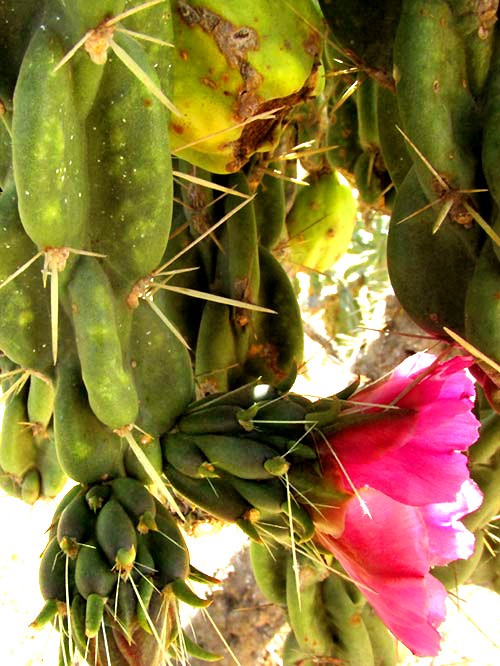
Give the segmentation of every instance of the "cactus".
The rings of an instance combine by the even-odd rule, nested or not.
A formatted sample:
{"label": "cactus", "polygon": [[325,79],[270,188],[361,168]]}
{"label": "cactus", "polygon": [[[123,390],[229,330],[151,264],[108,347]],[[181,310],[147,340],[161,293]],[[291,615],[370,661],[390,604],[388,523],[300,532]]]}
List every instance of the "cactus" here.
{"label": "cactus", "polygon": [[[69,663],[77,649],[91,664],[162,664],[170,655],[190,653],[208,661],[217,658],[190,641],[176,624],[179,600],[203,608],[208,602],[195,596],[187,581],[208,579],[192,569],[177,519],[177,496],[240,528],[250,537],[256,579],[271,601],[287,607],[292,631],[285,646],[284,664],[313,664],[324,658],[362,665],[395,663],[384,621],[418,653],[435,653],[439,637],[422,616],[418,636],[399,624],[370,588],[364,590],[380,619],[362,597],[364,577],[344,544],[363,542],[353,527],[354,499],[367,510],[379,475],[366,487],[360,465],[376,466],[370,447],[386,431],[392,440],[404,437],[417,408],[412,404],[396,416],[350,407],[352,390],[314,401],[291,391],[304,358],[301,315],[289,270],[328,271],[347,248],[358,208],[350,189],[357,187],[360,206],[393,211],[388,240],[388,268],[396,295],[410,315],[429,335],[459,344],[477,360],[452,364],[457,373],[469,366],[480,383],[483,410],[500,411],[495,279],[499,262],[497,159],[498,4],[450,0],[335,3],[313,0],[278,3],[207,0],[46,0],[42,2],[0,2],[0,379],[6,405],[0,440],[0,487],[29,503],[58,495],[68,476],[77,484],[57,507],[40,567],[40,585],[45,604],[33,626],[55,625],[61,636],[61,663]],[[470,450],[472,476],[485,493],[482,508],[473,482],[467,506],[456,509],[479,542],[498,505],[496,419],[489,414],[478,442]],[[485,553],[467,537],[467,557],[459,563],[431,562],[443,583],[479,571]],[[463,417],[461,445],[470,446],[477,425]],[[431,368],[429,383],[443,381],[451,371]],[[464,379],[465,413],[471,412],[473,393]],[[435,503],[426,501],[403,510],[424,512]],[[359,435],[361,444],[342,448],[345,437]],[[427,373],[414,379],[424,392]],[[361,589],[346,580],[341,564]]]}

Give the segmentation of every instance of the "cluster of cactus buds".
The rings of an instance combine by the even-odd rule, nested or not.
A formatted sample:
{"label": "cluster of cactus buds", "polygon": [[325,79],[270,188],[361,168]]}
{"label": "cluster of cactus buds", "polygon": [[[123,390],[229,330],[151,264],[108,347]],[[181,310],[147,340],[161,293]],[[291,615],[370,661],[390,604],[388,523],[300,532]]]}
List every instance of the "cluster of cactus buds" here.
{"label": "cluster of cactus buds", "polygon": [[[217,658],[191,642],[179,624],[178,602],[204,608],[209,602],[196,596],[188,581],[217,582],[193,568],[176,516],[178,496],[220,520],[236,523],[250,538],[255,578],[269,600],[287,607],[291,630],[283,655],[286,666],[344,662],[357,666],[396,663],[392,637],[368,603],[341,547],[354,501],[369,515],[365,494],[377,484],[352,480],[334,445],[349,431],[359,435],[360,453],[343,454],[348,466],[375,442],[361,433],[388,432],[403,448],[421,405],[404,406],[393,422],[385,413],[393,404],[358,406],[355,386],[317,401],[291,392],[304,358],[301,315],[292,279],[297,271],[326,272],[346,252],[360,208],[392,214],[388,243],[388,268],[396,295],[411,317],[431,336],[460,344],[476,361],[470,368],[480,383],[484,426],[471,454],[473,476],[485,494],[484,505],[477,509],[477,496],[459,511],[478,542],[473,556],[434,571],[445,584],[485,571],[482,532],[498,511],[497,467],[499,396],[500,372],[497,278],[500,273],[498,151],[499,39],[494,27],[499,3],[458,0],[385,0],[381,3],[298,0],[228,2],[223,0],[0,0],[0,376],[5,406],[0,442],[0,487],[29,503],[58,495],[69,477],[76,483],[57,507],[40,567],[40,585],[45,604],[32,626],[54,625],[61,635],[61,663],[70,664],[77,651],[91,664],[155,666],[187,652],[209,661]],[[411,380],[428,388],[453,373],[433,366]],[[454,368],[465,388],[456,401],[471,420],[472,398],[463,365]],[[421,642],[412,635],[407,642],[418,654],[436,649],[424,617]],[[443,499],[426,500],[401,510],[427,513]],[[468,421],[461,451],[473,444],[475,423]],[[456,445],[457,476],[470,490]]]}

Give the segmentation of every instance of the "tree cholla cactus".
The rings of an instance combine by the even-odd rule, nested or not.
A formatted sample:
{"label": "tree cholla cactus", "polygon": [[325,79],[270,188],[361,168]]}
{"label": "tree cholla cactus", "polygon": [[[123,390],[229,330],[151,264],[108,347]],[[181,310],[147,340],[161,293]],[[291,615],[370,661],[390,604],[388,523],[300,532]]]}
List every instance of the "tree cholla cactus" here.
{"label": "tree cholla cactus", "polygon": [[[270,601],[286,607],[291,629],[282,657],[287,666],[339,663],[362,666],[396,663],[393,634],[418,655],[438,654],[446,588],[476,575],[491,585],[498,584],[484,553],[484,529],[500,509],[497,476],[500,371],[498,310],[498,76],[497,0],[394,0],[335,3],[328,0],[43,0],[0,0],[0,370],[5,410],[0,441],[1,488],[28,503],[58,495],[69,476],[76,484],[57,507],[39,569],[44,606],[32,626],[54,625],[61,635],[61,664],[70,664],[77,654],[99,666],[158,666],[189,654],[212,662],[218,658],[190,640],[180,627],[178,602],[203,607],[211,603],[193,593],[191,582],[218,582],[193,567],[180,528],[179,497],[221,520],[235,523],[249,536],[256,581]],[[298,270],[324,274],[346,252],[358,212],[391,214],[387,248],[389,274],[399,302],[430,337],[448,343],[448,359],[423,354],[404,362],[383,382],[359,390],[356,383],[329,397],[312,400],[291,390],[304,360],[301,314],[292,280]]]}

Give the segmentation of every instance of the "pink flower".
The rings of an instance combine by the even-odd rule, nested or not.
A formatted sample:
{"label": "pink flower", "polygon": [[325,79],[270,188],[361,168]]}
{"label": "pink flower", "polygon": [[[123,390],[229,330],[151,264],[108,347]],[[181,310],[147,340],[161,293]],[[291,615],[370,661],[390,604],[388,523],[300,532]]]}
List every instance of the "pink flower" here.
{"label": "pink flower", "polygon": [[[330,436],[320,453],[325,477],[350,496],[340,507],[323,510],[321,520],[316,520],[317,539],[332,552],[362,591],[392,633],[418,656],[434,656],[439,652],[440,635],[437,629],[445,617],[446,588],[430,573],[431,567],[470,557],[474,549],[474,536],[460,523],[460,518],[478,508],[482,500],[481,491],[469,477],[466,455],[461,454],[477,439],[479,423],[473,414],[474,384],[466,369],[473,363],[471,359],[459,357],[440,364],[432,354],[419,353],[402,362],[388,378],[357,393],[351,398],[357,404],[342,413],[351,422]],[[393,405],[397,409],[384,409],[373,405]]]}

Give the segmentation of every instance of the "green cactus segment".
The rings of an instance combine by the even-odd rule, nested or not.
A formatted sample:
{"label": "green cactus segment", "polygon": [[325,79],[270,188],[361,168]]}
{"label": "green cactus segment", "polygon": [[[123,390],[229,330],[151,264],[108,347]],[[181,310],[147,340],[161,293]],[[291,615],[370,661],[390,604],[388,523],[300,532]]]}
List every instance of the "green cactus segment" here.
{"label": "green cactus segment", "polygon": [[216,654],[204,649],[200,646],[192,641],[190,637],[183,631],[182,641],[188,654],[200,660],[209,662],[213,662],[221,660],[224,656]]}
{"label": "green cactus segment", "polygon": [[202,508],[215,517],[228,522],[233,522],[242,517],[251,509],[251,505],[243,499],[239,493],[227,482],[217,479],[195,479],[183,474],[172,465],[168,464],[163,468],[165,476],[175,490],[196,506]]}
{"label": "green cactus segment", "polygon": [[375,153],[380,149],[380,140],[378,128],[378,101],[379,87],[373,79],[366,78],[361,84],[356,94],[355,99],[357,107],[358,131],[358,137],[361,147],[364,152]]}
{"label": "green cactus segment", "polygon": [[[162,463],[162,459],[161,446],[158,438],[153,438],[149,434],[141,435],[140,439],[136,443],[149,462],[149,463],[158,475],[161,475]],[[136,454],[132,447],[128,446],[125,452],[124,459],[125,468],[127,476],[139,481],[145,485],[151,484],[151,477]]]}
{"label": "green cactus segment", "polygon": [[36,463],[37,471],[40,476],[40,498],[55,498],[63,489],[67,481],[67,477],[60,464],[57,457],[57,451],[52,430],[40,441],[36,440],[37,452]]}
{"label": "green cactus segment", "polygon": [[472,94],[478,98],[482,92],[486,83],[494,50],[495,33],[493,28],[497,18],[498,4],[496,0],[484,4],[478,3],[473,0],[450,0],[449,4],[453,11],[459,32],[462,36],[465,44],[467,74]]}
{"label": "green cactus segment", "polygon": [[[49,0],[49,7],[53,10],[63,10],[72,21],[74,25],[78,27],[79,33],[78,37],[82,37],[86,32],[96,28],[107,19],[119,14],[123,11],[125,4],[125,0]],[[54,24],[57,20],[57,14],[55,19]]]}
{"label": "green cactus segment", "polygon": [[137,547],[137,538],[135,528],[124,508],[116,498],[110,498],[98,513],[96,525],[96,536],[111,565],[116,567],[120,574],[127,575],[132,569],[135,559]]}
{"label": "green cactus segment", "polygon": [[[123,64],[116,56],[112,55],[106,65],[97,97],[87,122],[88,147],[91,205],[91,234],[93,250],[106,255],[104,267],[112,269],[115,281],[125,289],[131,289],[136,281],[149,275],[158,265],[164,252],[169,234],[172,209],[172,184],[170,150],[165,130],[168,120],[168,111]],[[120,35],[116,40],[157,85],[158,80],[142,46],[130,38]],[[165,48],[166,59],[169,49]]]}
{"label": "green cactus segment", "polygon": [[[43,287],[40,273],[41,263],[39,259],[11,281],[0,287],[0,306],[2,313],[0,321],[0,348],[10,359],[22,367],[45,371],[51,364],[51,340],[48,296]],[[0,195],[0,280],[5,281],[36,254],[37,248],[24,232],[19,216],[15,189],[11,186]]]}
{"label": "green cactus segment", "polygon": [[84,493],[80,492],[64,509],[58,519],[57,532],[57,539],[62,550],[70,557],[74,559],[78,553],[80,544],[84,543],[86,539],[92,531],[93,525],[93,515],[88,504]]}
{"label": "green cactus segment", "polygon": [[500,362],[500,328],[498,316],[499,312],[498,289],[498,282],[500,274],[500,266],[492,246],[492,242],[488,240],[483,247],[474,272],[469,281],[465,304],[465,336],[468,341],[496,363]]}
{"label": "green cactus segment", "polygon": [[37,630],[41,629],[54,619],[57,615],[58,611],[58,605],[56,600],[52,599],[48,599],[45,603],[42,609],[39,613],[35,619],[30,625],[33,629]]}
{"label": "green cactus segment", "polygon": [[182,433],[173,433],[162,438],[162,449],[163,455],[167,463],[171,465],[182,474],[192,478],[198,478],[215,477],[219,476],[214,467],[206,458],[191,437]]}
{"label": "green cactus segment", "polygon": [[[253,203],[259,244],[270,250],[276,246],[280,240],[284,231],[286,211],[285,191],[284,180],[265,173],[259,181],[257,189],[257,193]],[[282,164],[270,162],[268,169],[280,168]],[[254,185],[251,172],[250,177],[251,190]],[[258,176],[258,165],[255,170]]]}
{"label": "green cactus segment", "polygon": [[[58,34],[62,41],[67,54],[72,53],[71,59],[63,67],[70,69],[74,83],[74,97],[76,106],[82,121],[86,119],[94,103],[102,79],[107,52],[109,45],[108,39],[112,36],[114,28],[105,28],[102,23],[120,13],[124,6],[124,0],[104,0],[100,2],[86,2],[82,0],[72,0],[68,2],[61,0],[47,0],[46,20],[51,29]],[[85,35],[87,38],[83,46],[74,52],[74,48]]]}
{"label": "green cactus segment", "polygon": [[247,380],[258,378],[262,381],[278,387],[283,391],[289,390],[294,382],[297,370],[303,358],[303,334],[301,314],[291,282],[283,268],[270,252],[260,246],[259,251],[259,260],[261,277],[259,302],[278,314],[271,314],[258,312],[254,312],[254,336],[250,346],[245,366]]}
{"label": "green cactus segment", "polygon": [[198,380],[203,395],[218,392],[225,392],[234,387],[235,382],[234,377],[241,376],[237,357],[236,342],[231,319],[231,311],[228,305],[207,301],[204,306],[199,328],[195,358],[195,376]]}
{"label": "green cactus segment", "polygon": [[[175,335],[170,331],[146,302],[141,302],[138,308],[134,310],[130,338],[129,352],[131,371],[139,398],[139,411],[136,424],[155,438],[169,430],[186,408],[194,396],[194,382],[192,366],[188,351]],[[161,308],[165,301],[163,292],[155,296],[155,303]],[[167,310],[167,318],[171,314]]]}
{"label": "green cactus segment", "polygon": [[9,181],[12,177],[12,152],[11,129],[11,111],[8,107],[9,101],[0,88],[0,187],[3,191],[7,188]]}
{"label": "green cactus segment", "polygon": [[80,548],[76,562],[75,577],[75,583],[80,594],[86,599],[92,594],[97,594],[104,597],[108,597],[112,592],[117,582],[118,574],[111,571],[106,557],[98,545],[94,542],[90,542]]}
{"label": "green cactus segment", "polygon": [[138,412],[138,400],[136,391],[129,372],[125,370],[117,315],[115,311],[115,301],[110,283],[97,260],[92,257],[82,257],[79,262],[68,288],[71,301],[72,319],[75,327],[76,341],[82,369],[82,376],[88,393],[90,406],[98,418],[109,427],[116,429],[134,422]]}
{"label": "green cactus segment", "polygon": [[[320,17],[313,2],[306,0],[294,3],[294,10],[285,6],[281,7],[279,24],[267,3],[260,0],[250,6],[236,2],[229,3],[218,0],[192,1],[177,0],[173,5],[175,52],[173,63],[174,102],[183,115],[171,118],[170,133],[173,147],[182,158],[216,173],[237,172],[255,151],[267,151],[277,141],[279,124],[289,108],[311,95],[317,85],[319,56],[321,48],[321,30]],[[253,116],[279,108],[274,118],[258,120],[243,127],[233,127]],[[193,141],[197,142],[195,146],[182,148]]]}
{"label": "green cactus segment", "polygon": [[39,249],[68,247],[81,248],[86,233],[88,198],[88,189],[84,131],[74,102],[73,83],[69,69],[63,68],[53,71],[65,53],[58,37],[45,28],[40,27],[35,33],[26,52],[16,86],[14,98],[14,113],[12,126],[14,175],[19,199],[19,208],[23,225],[27,233]]}
{"label": "green cactus segment", "polygon": [[142,484],[133,479],[127,478],[114,479],[111,483],[112,492],[114,496],[125,510],[133,521],[136,529],[140,532],[142,531],[141,526],[145,520],[154,520],[156,513],[156,505],[153,497]]}
{"label": "green cactus segment", "polygon": [[397,129],[401,124],[397,99],[395,94],[386,88],[379,88],[377,98],[377,108],[378,132],[383,160],[395,188],[399,189],[413,163],[409,153],[411,149],[401,133]]}
{"label": "green cactus segment", "polygon": [[87,501],[88,506],[93,513],[97,513],[101,509],[104,504],[109,498],[111,491],[110,485],[94,485],[89,488],[85,495],[86,503]]}
{"label": "green cactus segment", "polygon": [[[129,29],[153,39],[141,41],[147,53],[149,60],[157,74],[163,93],[170,95],[172,77],[171,64],[171,47],[174,39],[171,0],[163,0],[129,16],[120,24]],[[125,0],[125,10],[127,11],[138,6],[137,0]]]}
{"label": "green cactus segment", "polygon": [[141,602],[138,601],[136,610],[137,620],[140,627],[145,631],[150,634],[151,630],[148,620],[148,610],[154,591],[154,583],[149,575],[142,575],[138,584],[138,591]]}
{"label": "green cactus segment", "polygon": [[286,500],[286,491],[284,485],[280,480],[274,479],[264,480],[258,483],[254,483],[250,480],[240,478],[226,473],[222,477],[231,483],[232,487],[250,504],[259,511],[276,514],[282,512],[284,504]]}
{"label": "green cactus segment", "polygon": [[[298,558],[299,568],[296,572],[292,557],[288,555],[286,566],[286,596],[290,622],[294,634],[293,645],[288,645],[287,653],[299,652],[307,664],[306,656],[315,661],[319,658],[344,660],[356,666],[373,666],[387,662],[375,660],[379,653],[389,651],[387,643],[389,637],[381,634],[372,638],[375,628],[373,622],[370,631],[363,621],[362,613],[366,602],[363,596],[350,582],[339,576],[342,572],[328,570],[326,566],[312,563],[303,557]],[[387,663],[389,666],[392,662],[389,656]],[[287,661],[283,663],[296,663],[292,660]]]}
{"label": "green cactus segment", "polygon": [[399,301],[414,321],[426,331],[434,335],[445,337],[444,326],[464,336],[464,318],[466,294],[479,251],[480,239],[477,228],[467,229],[461,225],[454,224],[449,218],[445,220],[438,233],[433,235],[432,231],[437,209],[421,210],[427,203],[413,168],[401,186],[396,199],[388,236],[387,255],[390,279]]}
{"label": "green cactus segment", "polygon": [[[396,88],[403,129],[417,148],[431,164],[439,178],[434,174],[411,147],[410,151],[420,182],[430,202],[448,194],[450,190],[473,189],[476,164],[475,151],[475,136],[477,117],[475,106],[467,81],[464,45],[456,29],[454,17],[448,2],[441,0],[404,0],[396,37],[394,57]],[[451,213],[453,219],[459,220],[463,214],[460,197]],[[451,60],[448,55],[451,50],[455,54]]]}
{"label": "green cactus segment", "polygon": [[500,153],[500,138],[498,132],[500,91],[500,42],[496,41],[495,54],[489,73],[487,90],[485,95],[486,99],[486,104],[484,120],[484,130],[482,150],[482,164],[488,187],[492,197],[498,206],[500,201],[500,181],[496,167]]}
{"label": "green cactus segment", "polygon": [[224,404],[217,403],[212,406],[208,406],[185,414],[176,424],[181,433],[192,435],[208,433],[221,433],[232,434],[244,431],[246,425],[250,431],[253,429],[251,419],[247,421],[242,421],[245,417],[245,410],[238,405]]}
{"label": "green cactus segment", "polygon": [[[221,250],[218,254],[216,270],[216,285],[220,285],[220,294],[244,303],[256,303],[259,296],[260,277],[256,220],[252,202],[248,203],[233,215],[234,207],[230,199],[226,198],[225,213],[230,216],[222,229],[220,238]],[[231,317],[237,363],[241,368],[248,353],[253,319],[253,312],[247,308],[236,306],[232,308]],[[249,194],[248,180],[242,172],[228,177],[227,185],[244,194]]]}
{"label": "green cactus segment", "polygon": [[52,599],[57,601],[66,602],[66,558],[60,548],[56,538],[52,538],[43,553],[40,564],[39,575],[40,590],[44,599],[48,600]]}
{"label": "green cactus segment", "polygon": [[283,666],[295,666],[299,664],[302,666],[314,666],[317,662],[317,658],[301,648],[292,630],[290,631],[284,643],[282,656]]}
{"label": "green cactus segment", "polygon": [[[181,206],[174,202],[174,209],[170,237],[161,264],[169,263],[172,274],[168,276],[166,283],[169,287],[193,289],[201,292],[207,289],[208,276],[205,270],[203,256],[213,258],[209,245],[203,242],[186,251],[186,249],[194,240],[188,225],[188,217]],[[189,297],[182,293],[166,288],[163,292],[163,298],[160,302],[161,309],[167,314],[169,320],[181,334],[191,349],[195,349],[197,340],[204,303],[202,299]],[[158,304],[160,294],[156,293],[154,302]],[[195,187],[189,183],[186,190],[190,191]],[[213,243],[209,238],[208,243]]]}
{"label": "green cactus segment", "polygon": [[[221,242],[222,250],[218,256],[219,261],[218,270],[224,294],[233,299],[251,303],[257,301],[259,290],[259,274],[257,228],[254,208],[252,201],[233,214],[234,207],[234,199],[226,197],[225,213],[231,215],[223,227],[221,235]],[[229,176],[227,180],[227,186],[234,189],[238,192],[249,196],[249,184],[246,175],[242,172]],[[238,311],[234,316],[238,325]],[[244,328],[241,323],[238,328]],[[239,313],[241,317],[245,313]]]}
{"label": "green cactus segment", "polygon": [[28,418],[29,422],[38,425],[45,430],[52,419],[55,396],[55,389],[54,382],[48,377],[31,375],[27,403]]}
{"label": "green cactus segment", "polygon": [[312,564],[308,565],[302,562],[299,575],[299,584],[297,590],[297,580],[292,561],[289,556],[286,571],[286,589],[287,605],[290,622],[300,648],[307,651],[312,655],[321,656],[333,656],[335,648],[329,625],[329,620],[323,602],[321,582],[327,576],[327,572],[321,567],[316,567]]}
{"label": "green cactus segment", "polygon": [[31,429],[26,425],[28,418],[26,405],[27,397],[27,386],[21,392],[9,398],[5,407],[0,437],[0,466],[4,472],[10,475],[20,483],[28,471],[36,466],[36,448]]}
{"label": "green cactus segment", "polygon": [[340,182],[338,174],[334,172],[312,176],[307,180],[308,186],[300,189],[297,195],[293,206],[287,216],[286,221],[290,259],[298,271],[302,268],[321,271],[329,270],[347,250],[355,225],[357,205],[348,186]]}
{"label": "green cactus segment", "polygon": [[333,110],[329,110],[328,138],[328,145],[337,147],[327,152],[328,161],[333,169],[337,169],[346,176],[352,175],[357,157],[362,153],[359,143],[357,131],[358,125],[356,104],[352,96],[347,98],[337,109],[335,104],[339,102],[335,97],[329,101]]}
{"label": "green cactus segment", "polygon": [[157,503],[157,514],[156,519],[158,529],[149,531],[143,538],[153,558],[155,570],[154,581],[158,588],[163,591],[165,587],[177,579],[186,580],[189,575],[189,558],[185,542],[175,520],[163,506]]}
{"label": "green cactus segment", "polygon": [[94,638],[98,633],[102,625],[104,613],[104,607],[107,599],[97,594],[90,594],[87,599],[86,604],[85,633],[88,638]]}
{"label": "green cactus segment", "polygon": [[68,476],[80,483],[95,483],[104,479],[125,476],[123,459],[124,445],[118,436],[114,434],[98,420],[90,408],[85,388],[82,382],[78,366],[68,363],[59,368],[56,395],[54,417],[54,432],[58,459],[61,466]]}
{"label": "green cactus segment", "polygon": [[374,661],[375,666],[397,666],[398,658],[397,653],[396,642],[383,623],[369,604],[367,602],[363,607],[361,613],[362,619],[370,638]]}
{"label": "green cactus segment", "polygon": [[289,553],[287,549],[277,544],[270,546],[259,544],[252,541],[249,546],[252,569],[257,585],[264,596],[272,603],[282,605],[286,605],[286,569]]}
{"label": "green cactus segment", "polygon": [[38,500],[41,495],[41,480],[40,475],[37,469],[31,468],[23,477],[21,485],[21,498],[23,502],[32,505]]}
{"label": "green cactus segment", "polygon": [[361,617],[361,612],[366,600],[358,593],[358,604],[351,597],[351,592],[350,588],[355,586],[332,573],[324,582],[322,586],[324,605],[332,627],[337,630],[336,653],[340,659],[344,659],[354,666],[362,666],[374,664],[372,645],[369,633]]}
{"label": "green cactus segment", "polygon": [[273,449],[259,442],[251,440],[245,440],[228,435],[207,435],[192,435],[191,439],[207,458],[216,467],[242,478],[253,479],[263,479],[272,478],[272,475],[265,470],[264,461],[275,457],[276,453]]}
{"label": "green cactus segment", "polygon": [[179,600],[196,608],[205,608],[211,605],[212,601],[208,599],[204,599],[199,597],[195,594],[184,580],[176,579],[169,586],[171,590]]}

